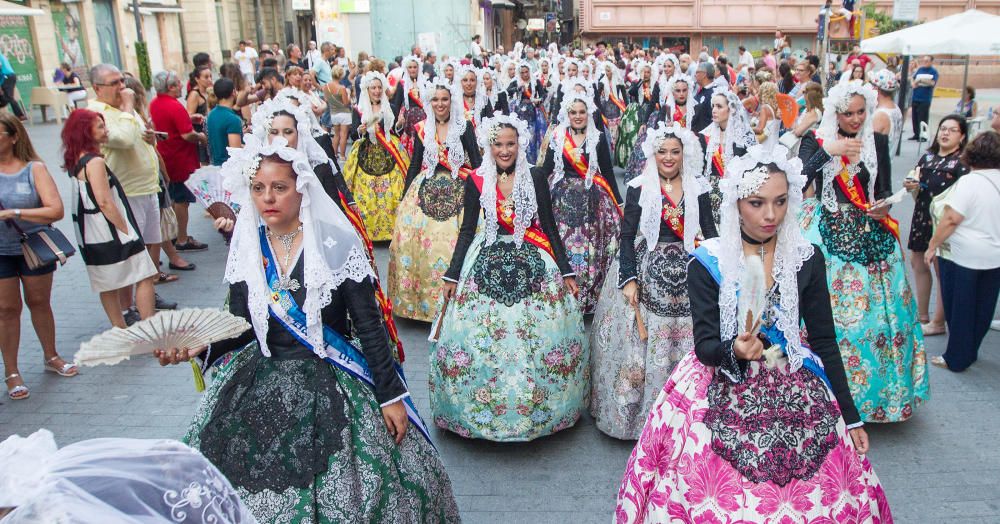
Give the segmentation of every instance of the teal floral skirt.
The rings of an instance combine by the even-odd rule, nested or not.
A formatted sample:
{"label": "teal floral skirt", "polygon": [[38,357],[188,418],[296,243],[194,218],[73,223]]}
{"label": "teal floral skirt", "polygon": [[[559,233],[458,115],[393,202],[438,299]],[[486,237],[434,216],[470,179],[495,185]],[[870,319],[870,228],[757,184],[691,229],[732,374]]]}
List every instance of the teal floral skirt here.
{"label": "teal floral skirt", "polygon": [[629,161],[636,143],[639,128],[642,124],[639,120],[639,105],[635,103],[631,103],[626,108],[619,123],[617,141],[614,148],[615,156],[614,160],[616,165],[620,167],[625,168]]}
{"label": "teal floral skirt", "polygon": [[826,272],[839,347],[854,401],[864,422],[896,422],[908,419],[915,408],[929,398],[929,377],[924,342],[913,294],[906,278],[906,271],[899,242],[880,224],[868,217],[850,203],[840,203],[837,212],[829,212],[814,198],[805,200],[800,219],[806,239],[819,246],[825,256]]}
{"label": "teal floral skirt", "polygon": [[574,425],[586,407],[589,388],[589,350],[582,317],[575,300],[566,287],[555,262],[549,254],[526,241],[519,248],[509,236],[499,236],[494,244],[483,246],[485,235],[480,232],[469,249],[461,274],[456,294],[447,309],[438,342],[431,345],[430,398],[434,422],[438,426],[466,437],[502,441],[526,441],[551,434]]}
{"label": "teal floral skirt", "polygon": [[415,427],[409,425],[403,441],[398,447],[388,432],[373,391],[358,379],[317,358],[280,360],[263,356],[254,342],[215,367],[214,378],[183,441],[202,452],[226,474],[253,515],[262,523],[443,523],[460,521],[450,482],[436,450]]}

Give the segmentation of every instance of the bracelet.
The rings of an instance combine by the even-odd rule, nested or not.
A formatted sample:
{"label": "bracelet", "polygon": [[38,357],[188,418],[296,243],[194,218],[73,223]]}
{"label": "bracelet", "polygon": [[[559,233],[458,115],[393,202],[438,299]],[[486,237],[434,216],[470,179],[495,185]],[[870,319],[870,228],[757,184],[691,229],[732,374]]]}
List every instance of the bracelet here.
{"label": "bracelet", "polygon": [[22,210],[20,209],[15,209],[13,210],[15,218],[20,219],[22,215]]}

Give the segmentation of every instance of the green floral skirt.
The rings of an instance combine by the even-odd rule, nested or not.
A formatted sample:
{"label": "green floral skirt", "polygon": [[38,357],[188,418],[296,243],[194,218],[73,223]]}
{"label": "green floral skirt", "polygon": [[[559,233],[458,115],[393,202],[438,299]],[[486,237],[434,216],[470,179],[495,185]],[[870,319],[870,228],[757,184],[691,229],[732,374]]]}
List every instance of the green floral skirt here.
{"label": "green floral skirt", "polygon": [[201,451],[226,474],[256,518],[263,523],[423,523],[460,522],[450,482],[436,450],[411,424],[402,443],[397,446],[388,432],[372,390],[356,378],[317,358],[281,360],[264,357],[254,342],[218,366],[184,442]]}

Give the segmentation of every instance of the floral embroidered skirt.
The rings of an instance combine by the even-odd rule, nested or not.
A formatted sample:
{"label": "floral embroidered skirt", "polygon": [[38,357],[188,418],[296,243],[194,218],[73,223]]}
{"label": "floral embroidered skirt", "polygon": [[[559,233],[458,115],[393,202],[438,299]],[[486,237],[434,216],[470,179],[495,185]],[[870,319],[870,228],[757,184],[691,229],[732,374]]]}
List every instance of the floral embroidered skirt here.
{"label": "floral embroidered skirt", "polygon": [[[345,181],[354,197],[371,241],[385,241],[391,239],[395,221],[396,211],[403,196],[405,173],[396,163],[391,155],[381,145],[366,138],[354,142],[343,170]],[[403,158],[409,158],[396,137],[391,136],[391,144],[402,154]]]}
{"label": "floral embroidered skirt", "polygon": [[676,365],[693,346],[693,330],[687,287],[687,265],[689,258],[682,242],[660,242],[648,253],[645,240],[640,240],[636,249],[640,292],[639,310],[648,334],[646,342],[639,339],[635,310],[627,301],[618,287],[619,261],[615,258],[603,286],[591,329],[591,361],[592,387],[590,411],[601,431],[618,439],[638,439],[651,406]]}
{"label": "floral embroidered skirt", "polygon": [[908,419],[918,405],[929,399],[929,376],[923,336],[913,294],[908,282],[899,244],[889,232],[849,203],[840,203],[838,212],[832,213],[820,206],[815,198],[804,202],[800,220],[807,240],[819,246],[824,255],[835,326],[852,396],[863,420],[867,422],[896,422]]}
{"label": "floral embroidered skirt", "polygon": [[641,124],[639,121],[639,105],[635,103],[631,103],[626,108],[619,123],[617,141],[614,150],[614,156],[615,164],[620,167],[625,168],[635,147],[642,144],[637,142],[637,136],[639,128]]}
{"label": "floral embroidered skirt", "polygon": [[820,378],[803,368],[791,373],[787,359],[781,358],[773,369],[762,362],[750,362],[744,383],[734,384],[713,368],[702,365],[692,350],[675,368],[651,410],[644,429],[628,461],[618,496],[616,523],[671,522],[820,522],[893,523],[886,496],[868,459],[857,454],[832,393]]}
{"label": "floral embroidered skirt", "polygon": [[449,478],[435,449],[412,424],[399,447],[389,434],[373,391],[354,377],[317,358],[279,360],[263,356],[254,342],[216,368],[214,380],[205,394],[184,442],[203,452],[225,474],[256,518],[263,523],[340,523],[344,522],[425,523],[460,522]]}
{"label": "floral embroidered skirt", "polygon": [[642,150],[642,145],[646,138],[648,131],[653,128],[657,121],[658,111],[652,111],[645,123],[645,129],[638,133],[633,148],[631,149],[627,164],[625,166],[625,181],[627,182],[631,180],[642,173],[646,163],[646,158]]}
{"label": "floral embroidered skirt", "polygon": [[521,101],[514,104],[512,108],[512,113],[527,123],[529,131],[531,135],[526,155],[528,162],[533,164],[540,163],[544,160],[545,151],[539,147],[548,127],[548,123],[545,117],[544,111],[539,107],[528,101]]}
{"label": "floral embroidered skirt", "polygon": [[600,292],[610,266],[616,256],[620,226],[620,216],[612,197],[595,183],[588,189],[583,178],[568,174],[553,185],[551,194],[554,215],[570,264],[575,272],[580,292],[578,299],[581,310],[586,315],[594,312]]}
{"label": "floral embroidered skirt", "polygon": [[408,156],[412,156],[414,145],[414,139],[416,132],[416,127],[417,123],[424,121],[427,116],[425,110],[413,103],[408,110],[403,107],[404,115],[404,122],[403,133],[401,137],[401,144],[406,151]]}
{"label": "floral embroidered skirt", "polygon": [[603,117],[605,120],[609,145],[613,154],[618,135],[619,128],[624,112],[618,108],[619,107],[609,100],[605,100],[601,105]]}
{"label": "floral embroidered skirt", "polygon": [[393,305],[393,311],[397,316],[428,322],[432,321],[438,312],[438,300],[443,284],[442,279],[449,265],[457,241],[461,218],[464,194],[464,180],[452,177],[451,172],[442,170],[429,175],[427,170],[417,176],[406,193],[397,211],[397,217],[389,251],[390,255],[388,267],[388,293]]}
{"label": "floral embroidered skirt", "polygon": [[572,426],[585,410],[589,381],[589,355],[582,316],[550,254],[525,241],[519,248],[508,235],[500,235],[492,245],[483,246],[485,235],[480,232],[470,247],[462,271],[456,294],[445,314],[438,343],[431,344],[430,399],[434,422],[438,426],[466,437],[503,441],[526,441],[548,435]]}

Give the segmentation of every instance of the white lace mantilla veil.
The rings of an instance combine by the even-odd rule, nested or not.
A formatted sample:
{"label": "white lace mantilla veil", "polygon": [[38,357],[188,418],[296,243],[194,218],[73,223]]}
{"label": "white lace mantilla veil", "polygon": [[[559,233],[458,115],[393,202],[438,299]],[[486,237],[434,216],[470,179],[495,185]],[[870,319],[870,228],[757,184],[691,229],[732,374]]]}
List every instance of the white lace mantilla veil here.
{"label": "white lace mantilla veil", "polygon": [[[484,102],[489,102],[494,109],[498,101],[498,94],[506,88],[499,85],[500,80],[497,72],[487,67],[478,70],[479,81],[477,87],[477,91],[479,94],[478,101],[480,96]],[[493,85],[491,93],[487,94],[484,80],[486,76],[490,76],[493,81]]]}
{"label": "white lace mantilla veil", "polygon": [[688,87],[688,93],[685,108],[685,127],[690,127],[695,112],[694,93],[695,80],[686,74],[678,73],[673,76],[668,83],[666,88],[669,93],[669,98],[668,103],[670,112],[667,116],[669,121],[673,119],[673,113],[676,107],[676,101],[673,94],[673,89],[677,83],[682,82],[686,83]]}
{"label": "white lace mantilla veil", "polygon": [[280,112],[288,112],[295,121],[298,137],[295,149],[304,154],[312,167],[331,162],[326,153],[311,134],[311,123],[307,108],[295,104],[288,98],[274,98],[261,103],[251,118],[251,132],[261,143],[270,141],[270,132],[274,118]]}
{"label": "white lace mantilla veil", "polygon": [[224,187],[232,193],[232,199],[241,206],[231,242],[224,279],[229,283],[245,282],[248,288],[248,304],[252,323],[262,354],[271,356],[266,341],[271,290],[267,283],[263,266],[259,262],[262,258],[258,228],[264,224],[250,196],[250,184],[259,167],[261,158],[276,155],[291,163],[296,176],[296,189],[302,196],[299,218],[303,229],[302,256],[304,260],[304,285],[307,299],[300,306],[306,315],[308,341],[318,355],[323,356],[323,329],[321,310],[332,301],[332,292],[348,279],[360,282],[369,277],[375,278],[362,241],[350,221],[325,192],[305,156],[299,151],[289,148],[284,137],[276,137],[270,144],[260,141],[256,135],[249,135],[243,148],[229,148],[230,158],[221,167]]}
{"label": "white lace mantilla veil", "polygon": [[[362,78],[360,85],[360,91],[358,99],[358,106],[361,116],[361,122],[366,128],[370,141],[375,141],[376,128],[372,124],[381,119],[384,135],[389,138],[391,128],[395,121],[386,92],[388,84],[385,76],[380,71],[368,71]],[[380,114],[373,114],[371,101],[368,89],[374,81],[380,82],[383,87],[382,96],[380,100]]]}
{"label": "white lace mantilla veil", "polygon": [[316,114],[309,108],[313,105],[313,101],[310,95],[299,89],[291,86],[286,86],[277,92],[274,99],[289,99],[294,101],[299,107],[303,107],[307,116],[309,124],[309,130],[306,134],[314,137],[319,136],[325,133]]}
{"label": "white lace mantilla veil", "polygon": [[[410,109],[410,101],[409,92],[415,87],[421,95],[426,87],[426,79],[421,69],[421,62],[419,58],[414,55],[409,55],[404,58],[400,65],[403,72],[400,79],[400,83],[404,89],[403,96],[404,108]],[[407,64],[414,61],[417,65],[417,74],[416,83],[411,79],[407,70]]]}
{"label": "white lace mantilla veil", "polygon": [[438,145],[435,137],[436,129],[436,121],[431,101],[436,91],[440,89],[449,91],[451,103],[447,134],[444,143],[447,150],[447,157],[452,169],[452,176],[457,179],[459,170],[466,160],[466,154],[462,145],[461,138],[468,124],[464,117],[464,110],[460,85],[457,89],[442,77],[439,77],[427,83],[423,96],[423,101],[427,115],[424,124],[423,134],[421,138],[424,148],[424,154],[422,160],[422,170],[427,169],[434,170],[439,161]]}
{"label": "white lace mantilla veil", "polygon": [[587,122],[585,143],[576,145],[584,148],[588,158],[588,167],[585,178],[585,187],[589,189],[593,182],[593,178],[598,165],[597,146],[601,135],[594,122],[594,116],[597,110],[593,100],[593,93],[580,93],[572,90],[564,93],[564,95],[558,116],[558,125],[554,130],[550,139],[549,146],[553,153],[554,164],[552,178],[550,184],[554,185],[564,177],[565,169],[563,150],[566,139],[566,133],[570,126],[568,111],[575,102],[581,102],[586,105],[587,113]]}
{"label": "white lace mantilla veil", "polygon": [[518,248],[522,245],[526,229],[531,225],[537,214],[538,205],[529,164],[526,157],[530,134],[526,123],[515,115],[498,115],[492,118],[486,117],[477,132],[478,144],[484,152],[482,164],[477,170],[484,180],[480,200],[484,215],[484,225],[486,237],[486,245],[492,244],[497,239],[498,219],[496,207],[497,195],[497,167],[491,151],[491,146],[502,124],[513,126],[517,133],[518,151],[514,172],[515,176],[512,191],[508,198],[512,198],[514,205],[514,230],[513,239]]}
{"label": "white lace mantilla veil", "polygon": [[695,250],[695,237],[700,229],[700,213],[698,196],[708,191],[710,187],[707,180],[702,175],[702,157],[697,137],[688,129],[674,123],[666,124],[660,123],[654,128],[650,129],[641,147],[647,161],[641,174],[630,181],[627,186],[641,189],[639,203],[641,210],[639,228],[647,243],[647,250],[651,252],[655,249],[659,234],[662,217],[663,203],[658,171],[654,156],[656,151],[667,138],[674,137],[680,140],[683,150],[683,163],[681,175],[684,205],[684,248],[689,254]]}
{"label": "white lace mantilla veil", "polygon": [[[817,138],[826,141],[837,140],[838,128],[837,113],[845,111],[854,96],[859,95],[865,99],[866,116],[865,121],[859,133],[862,143],[860,162],[864,164],[870,175],[867,187],[869,198],[874,198],[874,191],[878,170],[878,163],[874,139],[873,118],[877,101],[876,91],[871,87],[858,80],[834,85],[823,100],[824,112],[819,125],[815,132]],[[823,183],[820,193],[821,204],[828,210],[832,212],[837,210],[837,202],[833,186],[836,177],[841,173],[840,157],[833,157],[823,167]],[[852,175],[858,168],[858,164],[847,166]]]}
{"label": "white lace mantilla veil", "polygon": [[[659,74],[657,80],[660,87],[659,103],[662,105],[667,104],[674,105],[672,92],[669,87],[674,78],[684,73],[681,69],[678,58],[673,54],[669,53],[658,56],[655,62]],[[674,68],[674,73],[668,77],[663,66],[667,61],[671,62]]]}
{"label": "white lace mantilla veil", "polygon": [[772,269],[772,275],[780,291],[780,303],[776,313],[776,324],[787,340],[786,350],[792,371],[798,370],[809,353],[808,349],[802,347],[800,340],[799,296],[796,275],[806,260],[813,256],[814,247],[803,235],[798,219],[802,203],[802,191],[806,178],[801,174],[802,162],[796,157],[787,160],[788,150],[781,144],[770,150],[762,145],[752,145],[746,154],[727,163],[725,177],[719,182],[723,197],[718,238],[705,241],[702,245],[718,259],[722,280],[719,297],[720,319],[720,335],[723,341],[737,337],[737,293],[745,265],[740,227],[740,218],[737,203],[744,195],[755,194],[765,179],[752,173],[758,166],[772,163],[785,173],[788,181],[788,202],[785,220],[779,225]]}
{"label": "white lace mantilla veil", "polygon": [[[725,142],[723,146],[723,159],[727,166],[734,155],[734,147],[739,146],[747,149],[758,143],[750,123],[749,115],[737,95],[728,89],[714,92],[712,96],[725,96],[729,110],[729,115],[725,132]],[[707,137],[707,146],[705,150],[705,175],[707,179],[710,175],[712,166],[711,159],[719,145],[721,132],[717,123],[713,121],[701,133]]]}
{"label": "white lace mantilla veil", "polygon": [[465,118],[464,99],[464,92],[461,83],[465,75],[471,73],[475,76],[476,82],[476,86],[474,92],[474,101],[472,110],[473,114],[473,120],[477,126],[481,121],[481,113],[485,106],[486,99],[481,89],[481,77],[479,71],[474,67],[470,65],[461,65],[455,66],[455,90],[458,94],[462,109],[462,117]]}
{"label": "white lace mantilla veil", "polygon": [[[614,93],[618,86],[622,85],[622,78],[621,73],[615,64],[607,60],[605,63],[601,65],[601,70],[599,78],[599,82],[603,87],[604,92],[602,96],[602,100],[610,100],[611,96]],[[610,76],[606,70],[610,67],[611,69]]]}
{"label": "white lace mantilla veil", "polygon": [[15,509],[0,519],[3,524],[127,524],[161,522],[181,522],[193,524],[256,524],[257,520],[240,499],[235,489],[220,471],[199,452],[176,440],[156,439],[101,438],[82,441],[58,448],[51,431],[42,429],[26,437],[11,436],[0,444],[0,507]]}

